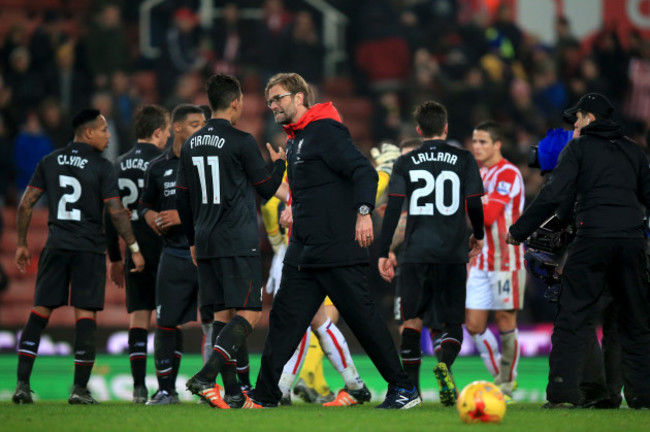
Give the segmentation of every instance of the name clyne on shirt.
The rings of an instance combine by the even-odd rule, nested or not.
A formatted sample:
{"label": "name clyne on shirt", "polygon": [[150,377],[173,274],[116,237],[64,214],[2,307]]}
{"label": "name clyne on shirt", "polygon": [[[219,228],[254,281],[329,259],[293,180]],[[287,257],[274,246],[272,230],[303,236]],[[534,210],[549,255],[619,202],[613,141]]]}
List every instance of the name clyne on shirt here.
{"label": "name clyne on shirt", "polygon": [[86,164],[88,160],[80,156],[76,156],[58,155],[57,160],[58,164],[63,165],[68,165],[84,169]]}

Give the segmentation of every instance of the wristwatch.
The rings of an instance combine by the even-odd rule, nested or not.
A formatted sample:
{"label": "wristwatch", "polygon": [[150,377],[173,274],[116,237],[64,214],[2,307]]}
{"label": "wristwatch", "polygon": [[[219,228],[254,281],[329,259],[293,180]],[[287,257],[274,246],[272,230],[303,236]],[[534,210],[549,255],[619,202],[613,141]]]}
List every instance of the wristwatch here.
{"label": "wristwatch", "polygon": [[371,210],[369,206],[367,205],[361,205],[358,209],[358,213],[363,216],[369,215]]}

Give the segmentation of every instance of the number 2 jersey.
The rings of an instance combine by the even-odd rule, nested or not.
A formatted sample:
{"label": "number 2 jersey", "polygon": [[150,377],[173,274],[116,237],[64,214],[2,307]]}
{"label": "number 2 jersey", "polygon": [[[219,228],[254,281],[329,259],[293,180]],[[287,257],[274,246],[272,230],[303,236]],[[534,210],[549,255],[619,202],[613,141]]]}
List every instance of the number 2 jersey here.
{"label": "number 2 jersey", "polygon": [[[234,128],[226,119],[210,119],[207,124],[193,135],[183,144],[176,185],[178,189],[178,210],[190,244],[196,245],[196,256],[201,259],[240,256],[259,256],[259,239],[255,196],[253,191],[254,187],[262,197],[268,199],[273,195],[282,181],[286,163],[281,160],[276,161],[271,175],[267,170],[258,146],[252,135]],[[185,191],[189,194],[189,198],[194,232],[192,239],[187,228],[188,221],[183,216],[186,212],[184,201]]]}
{"label": "number 2 jersey", "polygon": [[28,186],[47,192],[49,210],[48,221],[49,232],[46,247],[66,250],[104,253],[106,248],[106,239],[104,233],[104,201],[113,198],[119,198],[116,174],[112,164],[87,143],[72,142],[65,147],[55,151],[44,157],[38,164]]}
{"label": "number 2 jersey", "polygon": [[466,198],[483,194],[483,185],[477,164],[472,154],[466,150],[454,147],[441,140],[427,140],[418,148],[398,158],[394,165],[389,185],[388,195],[407,197],[408,214],[405,236],[399,263],[461,263],[468,262],[468,231],[465,202]]}

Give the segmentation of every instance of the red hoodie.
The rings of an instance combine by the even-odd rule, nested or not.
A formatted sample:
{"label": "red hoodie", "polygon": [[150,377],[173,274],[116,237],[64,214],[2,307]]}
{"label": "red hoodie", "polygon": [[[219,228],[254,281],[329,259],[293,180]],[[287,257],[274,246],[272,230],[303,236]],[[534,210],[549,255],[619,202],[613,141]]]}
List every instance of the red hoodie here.
{"label": "red hoodie", "polygon": [[339,122],[342,122],[341,118],[337,109],[333,106],[332,102],[326,102],[324,103],[316,104],[309,109],[299,120],[298,122],[289,124],[284,126],[283,127],[289,138],[295,138],[295,131],[304,129],[309,123],[319,120],[326,119],[332,119]]}

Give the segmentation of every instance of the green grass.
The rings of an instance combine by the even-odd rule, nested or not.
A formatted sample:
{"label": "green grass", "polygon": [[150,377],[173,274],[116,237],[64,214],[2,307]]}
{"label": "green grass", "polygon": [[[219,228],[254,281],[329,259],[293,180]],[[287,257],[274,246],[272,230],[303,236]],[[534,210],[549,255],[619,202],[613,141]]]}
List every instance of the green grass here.
{"label": "green grass", "polygon": [[4,431],[46,431],[51,432],[100,431],[242,431],[302,431],[306,432],[337,431],[351,432],[358,431],[396,431],[400,432],[417,431],[472,431],[489,430],[527,432],[548,431],[647,431],[650,420],[650,411],[638,411],[626,409],[615,411],[575,410],[541,410],[539,404],[525,403],[510,405],[501,425],[482,424],[474,425],[462,425],[454,408],[444,408],[437,403],[429,402],[418,408],[406,411],[387,411],[372,409],[376,404],[354,407],[330,409],[303,404],[264,410],[218,410],[188,402],[178,406],[163,406],[157,407],[135,406],[125,402],[107,402],[97,406],[70,406],[62,402],[42,402],[32,406],[15,406],[3,401],[0,405],[0,428]]}
{"label": "green grass", "polygon": [[[180,431],[205,432],[291,431],[309,432],[330,431],[351,432],[355,431],[430,432],[491,430],[524,432],[555,431],[621,432],[650,430],[650,412],[625,409],[608,411],[586,410],[541,410],[548,371],[548,360],[544,358],[522,358],[519,365],[519,390],[514,394],[518,402],[509,406],[503,422],[499,425],[463,425],[454,408],[443,408],[437,400],[435,381],[431,372],[436,360],[430,357],[423,358],[421,380],[425,401],[422,407],[406,411],[386,411],[373,409],[383,398],[387,386],[366,356],[353,356],[361,375],[373,393],[372,403],[357,407],[329,409],[297,402],[291,407],[263,410],[216,410],[196,403],[195,397],[181,391],[182,405],[154,407],[136,406],[124,400],[130,399],[131,383],[128,356],[98,355],[90,385],[93,395],[103,402],[97,406],[71,406],[66,403],[73,374],[73,361],[71,357],[39,357],[34,367],[31,387],[37,392],[35,405],[15,406],[9,402],[15,386],[16,354],[0,355],[0,432],[28,431],[69,432],[137,431],[176,432]],[[455,382],[461,388],[471,381],[490,378],[478,357],[460,357],[454,365]],[[185,355],[176,387],[181,390],[186,379],[201,367],[200,355]],[[340,378],[330,365],[325,365],[325,375],[333,390],[342,385]],[[152,360],[148,364],[147,384],[151,393],[156,387]],[[259,355],[251,355],[252,381],[259,370]]]}

